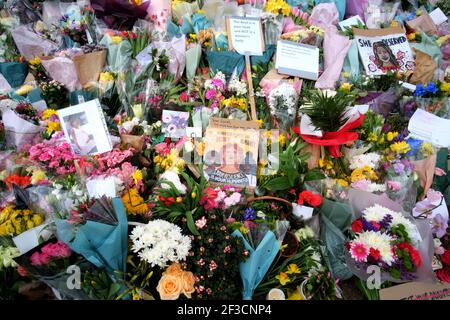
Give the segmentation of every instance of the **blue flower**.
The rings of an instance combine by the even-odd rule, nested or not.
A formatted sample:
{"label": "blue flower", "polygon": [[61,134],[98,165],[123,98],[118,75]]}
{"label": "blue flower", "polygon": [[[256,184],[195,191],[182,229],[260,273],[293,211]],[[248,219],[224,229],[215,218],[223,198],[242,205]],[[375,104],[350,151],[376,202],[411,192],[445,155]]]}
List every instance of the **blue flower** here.
{"label": "blue flower", "polygon": [[423,97],[427,93],[423,85],[422,84],[418,84],[420,85],[417,85],[415,90],[414,92],[414,96]]}
{"label": "blue flower", "polygon": [[436,85],[432,82],[430,82],[425,89],[428,92],[434,95],[438,92],[438,89]]}
{"label": "blue flower", "polygon": [[254,220],[256,217],[256,213],[255,209],[251,208],[246,208],[244,211],[244,215],[243,219],[246,221],[250,220]]}
{"label": "blue flower", "polygon": [[408,157],[410,157],[417,153],[419,150],[421,146],[423,141],[421,140],[413,139],[411,138],[407,140],[408,145],[410,146],[410,150],[407,154]]}

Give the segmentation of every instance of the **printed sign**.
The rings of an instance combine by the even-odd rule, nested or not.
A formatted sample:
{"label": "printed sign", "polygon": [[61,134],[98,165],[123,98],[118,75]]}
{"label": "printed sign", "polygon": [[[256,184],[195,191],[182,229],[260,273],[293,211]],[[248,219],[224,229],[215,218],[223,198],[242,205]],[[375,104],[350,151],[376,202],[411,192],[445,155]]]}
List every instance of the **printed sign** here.
{"label": "printed sign", "polygon": [[304,44],[299,44],[291,41],[279,40],[277,44],[276,61],[276,70],[280,73],[312,80],[317,80],[319,71],[319,50],[317,47]]}

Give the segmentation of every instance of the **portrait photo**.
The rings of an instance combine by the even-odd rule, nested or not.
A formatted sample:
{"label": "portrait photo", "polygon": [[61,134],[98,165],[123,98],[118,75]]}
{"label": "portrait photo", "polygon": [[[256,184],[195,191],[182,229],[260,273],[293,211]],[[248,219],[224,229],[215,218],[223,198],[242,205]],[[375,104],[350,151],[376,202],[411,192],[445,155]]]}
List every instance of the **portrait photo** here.
{"label": "portrait photo", "polygon": [[[237,186],[242,187],[256,187],[256,178],[257,162],[259,139],[259,131],[255,128],[242,129],[238,126],[234,128],[229,125],[225,127],[208,127],[205,134],[204,172],[207,179],[211,182],[220,184]],[[246,121],[232,120],[228,120],[234,122],[247,123]]]}
{"label": "portrait photo", "polygon": [[94,155],[112,150],[112,146],[109,134],[107,130],[103,113],[97,99],[63,109],[58,111],[59,118],[61,119],[61,125],[67,140],[70,144],[74,153],[78,155]]}

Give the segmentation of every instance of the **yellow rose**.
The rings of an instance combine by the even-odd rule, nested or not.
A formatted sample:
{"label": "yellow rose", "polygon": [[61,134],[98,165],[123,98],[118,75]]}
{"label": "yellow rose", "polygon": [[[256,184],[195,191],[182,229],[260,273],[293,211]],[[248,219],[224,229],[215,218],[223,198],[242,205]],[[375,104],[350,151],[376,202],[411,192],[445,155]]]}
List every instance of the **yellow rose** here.
{"label": "yellow rose", "polygon": [[180,294],[182,290],[182,283],[180,278],[176,276],[170,274],[166,274],[161,277],[157,287],[157,291],[159,292],[161,300],[174,300],[178,299]]}
{"label": "yellow rose", "polygon": [[178,263],[172,263],[166,270],[164,274],[171,275],[179,277],[182,275],[183,271],[180,264]]}
{"label": "yellow rose", "polygon": [[183,271],[181,275],[181,280],[183,288],[182,291],[184,295],[188,298],[191,298],[191,294],[195,291],[194,284],[195,284],[195,280],[194,276],[192,272],[184,271]]}

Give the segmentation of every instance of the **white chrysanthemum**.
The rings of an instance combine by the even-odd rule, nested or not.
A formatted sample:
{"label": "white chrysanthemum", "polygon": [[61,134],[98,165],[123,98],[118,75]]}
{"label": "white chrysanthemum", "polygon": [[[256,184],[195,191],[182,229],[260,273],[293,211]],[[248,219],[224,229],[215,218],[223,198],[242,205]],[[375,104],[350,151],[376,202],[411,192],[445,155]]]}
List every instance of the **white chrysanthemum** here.
{"label": "white chrysanthemum", "polygon": [[393,218],[391,223],[390,226],[393,227],[397,226],[401,224],[405,227],[407,233],[411,240],[413,245],[415,246],[419,244],[420,243],[422,239],[418,230],[415,224],[398,212],[393,212]]}
{"label": "white chrysanthemum", "polygon": [[377,232],[371,231],[367,231],[358,234],[357,237],[350,243],[360,243],[364,244],[368,248],[373,248],[379,250],[381,260],[387,264],[390,265],[395,261],[395,257],[391,249],[392,248],[391,244],[393,240],[388,234]]}
{"label": "white chrysanthemum", "polygon": [[383,184],[371,183],[368,186],[368,192],[372,193],[379,192],[385,192],[386,190],[386,185]]}
{"label": "white chrysanthemum", "polygon": [[279,86],[271,91],[269,95],[269,106],[272,114],[279,112],[286,112],[290,116],[295,115],[296,111],[296,107],[298,99],[298,95],[295,89],[290,83],[284,83]]}
{"label": "white chrysanthemum", "polygon": [[363,218],[368,221],[371,222],[378,222],[382,221],[385,216],[389,214],[392,215],[393,211],[387,208],[377,204],[374,205],[374,206],[364,209],[363,214]]}
{"label": "white chrysanthemum", "polygon": [[349,168],[353,170],[360,168],[364,168],[365,166],[369,166],[370,168],[375,169],[378,167],[381,157],[379,154],[375,153],[365,153],[367,154],[362,154],[353,156],[350,160],[350,164]]}
{"label": "white chrysanthemum", "polygon": [[138,254],[139,257],[154,266],[165,267],[170,262],[183,260],[186,258],[191,247],[191,240],[186,236],[182,235],[181,228],[171,223],[164,220],[154,220],[145,225],[135,227],[132,232],[130,237],[133,243],[132,247],[132,251]]}

